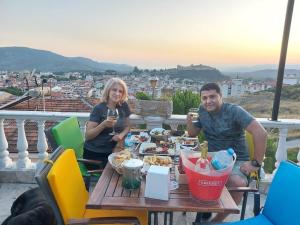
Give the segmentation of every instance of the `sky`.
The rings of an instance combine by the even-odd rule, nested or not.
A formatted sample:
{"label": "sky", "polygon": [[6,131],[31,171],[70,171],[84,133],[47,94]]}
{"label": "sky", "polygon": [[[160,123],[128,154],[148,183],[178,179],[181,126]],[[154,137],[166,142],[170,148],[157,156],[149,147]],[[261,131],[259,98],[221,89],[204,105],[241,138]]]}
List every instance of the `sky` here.
{"label": "sky", "polygon": [[[278,64],[287,3],[287,0],[25,0],[0,0],[0,47],[19,46],[48,50],[66,56],[83,56],[101,62],[123,63],[142,68],[171,68],[180,65],[201,64],[218,67],[255,65],[264,64]],[[300,64],[300,28],[300,2],[295,1],[287,59],[287,64]]]}

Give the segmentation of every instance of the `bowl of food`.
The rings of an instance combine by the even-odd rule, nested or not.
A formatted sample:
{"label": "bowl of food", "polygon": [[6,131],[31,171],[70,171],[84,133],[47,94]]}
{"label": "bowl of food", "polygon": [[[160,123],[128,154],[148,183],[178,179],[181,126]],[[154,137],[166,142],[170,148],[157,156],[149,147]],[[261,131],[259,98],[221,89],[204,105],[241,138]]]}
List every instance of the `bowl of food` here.
{"label": "bowl of food", "polygon": [[113,153],[108,156],[108,161],[113,168],[114,169],[120,174],[124,173],[123,172],[123,163],[131,158],[131,154],[130,151],[129,151],[125,149],[125,150],[118,152]]}
{"label": "bowl of food", "polygon": [[167,141],[169,136],[170,136],[170,131],[166,130],[162,128],[155,128],[150,131],[150,136],[155,139],[154,141],[156,141],[156,140],[159,141],[164,140],[162,141]]}

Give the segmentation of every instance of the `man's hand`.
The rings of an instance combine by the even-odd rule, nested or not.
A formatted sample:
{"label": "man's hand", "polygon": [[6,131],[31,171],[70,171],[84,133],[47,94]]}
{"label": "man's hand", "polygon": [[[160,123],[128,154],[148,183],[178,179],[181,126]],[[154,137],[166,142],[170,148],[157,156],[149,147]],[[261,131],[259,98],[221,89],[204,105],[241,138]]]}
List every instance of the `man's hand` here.
{"label": "man's hand", "polygon": [[187,124],[188,124],[192,125],[193,119],[193,115],[191,114],[187,114],[187,116],[186,120]]}
{"label": "man's hand", "polygon": [[247,161],[243,163],[240,167],[240,171],[246,175],[248,176],[251,173],[259,170],[259,167],[256,167],[252,166],[251,161]]}

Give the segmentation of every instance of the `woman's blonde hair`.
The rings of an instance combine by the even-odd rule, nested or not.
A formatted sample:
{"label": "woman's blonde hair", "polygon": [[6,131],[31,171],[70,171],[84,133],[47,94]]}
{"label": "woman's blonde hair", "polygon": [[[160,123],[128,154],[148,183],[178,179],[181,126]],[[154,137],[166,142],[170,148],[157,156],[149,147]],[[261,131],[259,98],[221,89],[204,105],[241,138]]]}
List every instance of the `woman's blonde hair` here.
{"label": "woman's blonde hair", "polygon": [[121,85],[123,89],[123,94],[120,103],[122,103],[128,100],[128,89],[126,84],[122,79],[118,78],[112,78],[110,79],[109,79],[104,88],[103,93],[101,98],[101,102],[108,102],[109,97],[109,93],[113,86],[117,85]]}

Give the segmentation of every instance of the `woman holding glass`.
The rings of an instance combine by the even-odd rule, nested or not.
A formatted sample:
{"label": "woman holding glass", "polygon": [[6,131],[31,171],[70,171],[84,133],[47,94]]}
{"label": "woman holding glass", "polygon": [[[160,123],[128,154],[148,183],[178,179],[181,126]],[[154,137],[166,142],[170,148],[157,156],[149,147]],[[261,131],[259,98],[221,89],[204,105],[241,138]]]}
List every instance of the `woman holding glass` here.
{"label": "woman holding glass", "polygon": [[[111,78],[107,83],[104,88],[102,97],[100,103],[95,106],[92,111],[86,128],[86,140],[84,145],[84,149],[83,158],[87,159],[100,160],[107,163],[108,155],[112,153],[118,142],[123,140],[126,135],[129,131],[129,117],[131,112],[127,103],[128,96],[128,92],[126,83],[122,80],[118,78]],[[96,169],[91,167],[87,169]]]}

